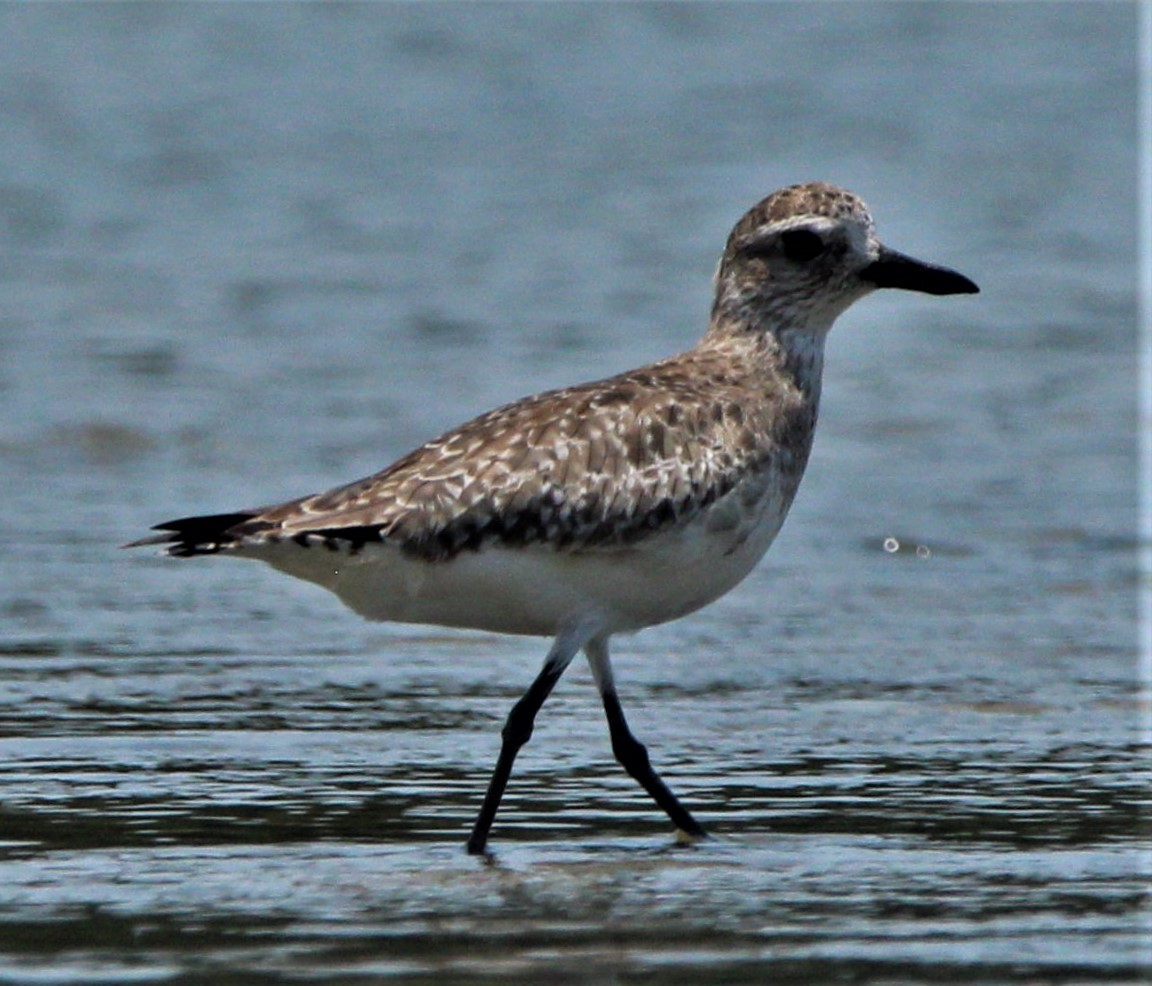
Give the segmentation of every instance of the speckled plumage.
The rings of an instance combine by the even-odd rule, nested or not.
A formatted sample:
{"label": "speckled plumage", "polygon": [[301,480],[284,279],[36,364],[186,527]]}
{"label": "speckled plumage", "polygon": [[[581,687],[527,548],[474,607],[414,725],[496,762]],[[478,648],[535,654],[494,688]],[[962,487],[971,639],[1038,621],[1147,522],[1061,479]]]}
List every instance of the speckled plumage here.
{"label": "speckled plumage", "polygon": [[[716,275],[716,293],[709,330],[694,348],[662,361],[595,382],[540,394],[490,411],[415,450],[380,472],[348,485],[274,506],[158,524],[164,534],[135,543],[164,543],[174,556],[223,553],[261,558],[283,571],[322,584],[366,617],[550,634],[588,609],[610,613],[606,626],[630,629],[682,615],[730,589],[758,559],[741,550],[751,541],[760,554],[768,548],[792,501],[808,458],[818,411],[824,338],[837,314],[876,286],[860,273],[877,265],[883,251],[862,200],[829,184],[812,183],[781,189],[749,210],[732,229]],[[485,595],[483,572],[465,584],[430,574],[418,566],[452,564],[464,556],[492,551],[561,553],[571,560],[596,558],[584,576],[571,575],[572,604],[510,606],[504,590],[537,575],[537,567],[503,559],[500,591],[491,595],[491,613],[442,598],[447,589]],[[628,597],[612,602],[599,597],[604,557],[660,542],[674,564],[678,550],[698,565],[712,551],[719,566],[702,580],[708,591],[668,591],[662,607],[648,598],[675,574],[640,571],[653,585],[635,590],[645,602],[628,615]],[[923,290],[967,290],[958,274],[913,262]],[[366,554],[376,568],[329,559],[325,552],[348,559]]]}
{"label": "speckled plumage", "polygon": [[176,543],[172,553],[204,553],[256,541],[273,541],[311,536],[343,548],[386,539],[414,558],[438,562],[492,545],[513,548],[534,545],[570,551],[630,545],[669,527],[686,524],[752,474],[773,467],[794,491],[810,448],[815,408],[792,374],[775,366],[763,352],[763,340],[749,339],[746,345],[692,352],[598,382],[544,393],[494,410],[422,446],[379,473],[343,487],[260,511],[218,532],[215,539]]}
{"label": "speckled plumage", "polygon": [[771,544],[791,505],[809,456],[818,412],[825,335],[840,312],[876,287],[901,287],[935,294],[972,293],[976,285],[952,271],[912,260],[879,244],[867,208],[856,196],[823,182],[782,188],[752,208],[733,228],[718,268],[709,330],[692,350],[604,380],[540,394],[491,411],[427,443],[373,476],[326,492],[263,508],[181,519],[156,526],[162,533],[133,544],[163,543],[169,555],[229,554],[260,559],[292,575],[318,583],[367,618],[448,625],[555,637],[543,671],[505,726],[503,752],[468,847],[481,852],[517,748],[530,736],[533,716],[575,653],[584,648],[605,703],[616,754],[683,832],[698,836],[703,831],[658,779],[641,747],[628,731],[615,694],[607,647],[609,635],[677,618],[721,596],[744,578]]}

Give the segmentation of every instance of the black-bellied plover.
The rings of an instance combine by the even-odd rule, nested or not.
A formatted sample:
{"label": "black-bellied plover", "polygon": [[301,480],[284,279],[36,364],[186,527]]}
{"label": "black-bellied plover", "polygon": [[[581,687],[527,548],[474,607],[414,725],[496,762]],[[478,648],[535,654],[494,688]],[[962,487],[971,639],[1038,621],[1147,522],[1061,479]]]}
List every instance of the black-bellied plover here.
{"label": "black-bellied plover", "polygon": [[718,598],[743,580],[776,537],[794,497],[810,452],[818,409],[825,337],[837,316],[875,288],[899,288],[939,295],[978,292],[968,277],[894,252],[878,242],[868,210],[857,196],[827,183],[809,183],[780,189],[746,212],[731,232],[715,278],[715,297],[708,331],[694,349],[607,379],[529,397],[489,412],[425,444],[374,476],[275,506],[169,521],[153,528],[163,532],[130,545],[165,544],[172,557],[219,554],[263,560],[283,572],[321,585],[366,618],[552,637],[543,668],[506,719],[499,757],[468,843],[469,852],[482,853],[516,755],[531,735],[536,714],[577,652],[584,650],[604,704],[614,755],[690,840],[705,832],[658,776],[622,714],[609,657],[609,637],[682,617]]}

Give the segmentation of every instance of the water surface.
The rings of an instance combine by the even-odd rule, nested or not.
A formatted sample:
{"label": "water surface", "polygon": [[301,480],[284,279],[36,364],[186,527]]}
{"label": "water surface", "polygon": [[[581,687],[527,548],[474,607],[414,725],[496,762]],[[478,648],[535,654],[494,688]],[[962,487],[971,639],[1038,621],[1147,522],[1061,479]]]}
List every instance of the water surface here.
{"label": "water surface", "polygon": [[[1138,982],[1148,975],[1148,689],[1137,668],[1136,5],[849,4],[9,6],[0,10],[6,46],[0,57],[0,477],[0,981],[11,982],[654,982]],[[690,345],[705,325],[709,276],[732,222],[773,187],[819,177],[861,192],[893,246],[964,270],[983,287],[979,298],[872,297],[841,320],[830,343],[820,435],[799,501],[769,558],[735,593],[694,617],[614,644],[624,706],[664,776],[716,838],[677,850],[661,816],[614,763],[589,672],[575,665],[544,710],[494,829],[492,860],[470,859],[461,849],[498,747],[501,720],[539,668],[546,642],[362,623],[322,593],[255,566],[215,559],[183,563],[115,548],[161,519],[272,501],[364,475],[465,417],[533,390],[608,374]]]}

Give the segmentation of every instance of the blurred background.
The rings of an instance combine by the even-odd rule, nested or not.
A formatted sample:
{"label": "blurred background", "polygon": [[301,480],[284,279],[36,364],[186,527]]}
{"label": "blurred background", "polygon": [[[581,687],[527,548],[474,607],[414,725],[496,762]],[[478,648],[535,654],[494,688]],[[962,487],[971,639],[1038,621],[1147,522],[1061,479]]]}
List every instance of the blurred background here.
{"label": "blurred background", "polygon": [[[1129,981],[1146,969],[1147,693],[1138,664],[1137,270],[1139,6],[1133,4],[805,3],[656,4],[60,4],[0,6],[0,532],[0,979],[218,981],[221,975],[524,981],[763,982],[765,976],[980,980]],[[259,505],[367,475],[448,426],[529,392],[610,374],[690,346],[706,327],[712,272],[732,223],[773,188],[818,178],[862,194],[890,246],[964,271],[983,288],[975,299],[877,294],[841,318],[829,342],[820,432],[799,501],[768,559],[738,590],[703,613],[615,644],[624,706],[669,783],[721,838],[694,853],[670,853],[663,821],[614,764],[588,672],[575,666],[544,711],[494,831],[495,867],[467,859],[460,848],[496,753],[502,716],[537,671],[546,642],[363,623],[322,592],[244,563],[172,561],[115,547],[169,517]]]}

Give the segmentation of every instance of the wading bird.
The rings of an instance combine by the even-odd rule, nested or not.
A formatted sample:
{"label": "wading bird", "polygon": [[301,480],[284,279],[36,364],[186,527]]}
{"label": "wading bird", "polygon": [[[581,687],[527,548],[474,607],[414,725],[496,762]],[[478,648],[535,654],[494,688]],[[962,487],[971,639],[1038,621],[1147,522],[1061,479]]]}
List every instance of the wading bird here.
{"label": "wading bird", "polygon": [[321,493],[266,507],[175,520],[155,526],[161,533],[130,545],[163,544],[171,556],[224,555],[262,560],[287,574],[317,583],[367,619],[443,625],[553,638],[542,669],[507,718],[498,759],[468,843],[469,852],[482,853],[518,752],[531,736],[536,714],[575,655],[584,650],[601,696],[615,756],[688,839],[705,836],[702,828],[659,777],[624,718],[609,659],[609,637],[683,617],[725,594],[749,574],[779,531],[799,485],[811,449],[820,395],[825,337],[837,316],[876,288],[898,288],[938,295],[978,292],[975,283],[953,270],[912,259],[880,244],[865,204],[853,194],[823,182],[779,189],[748,211],[733,228],[718,268],[709,329],[696,346],[681,354],[599,381],[547,392],[500,407],[434,439],[373,476]]}

